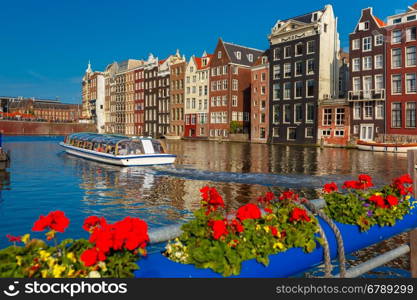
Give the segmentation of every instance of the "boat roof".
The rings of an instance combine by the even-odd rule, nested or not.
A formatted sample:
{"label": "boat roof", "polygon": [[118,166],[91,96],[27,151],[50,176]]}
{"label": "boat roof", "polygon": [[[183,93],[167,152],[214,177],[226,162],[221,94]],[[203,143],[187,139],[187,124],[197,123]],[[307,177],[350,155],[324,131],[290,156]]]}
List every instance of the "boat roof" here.
{"label": "boat roof", "polygon": [[103,134],[84,132],[80,132],[82,133],[77,133],[71,134],[67,137],[71,139],[75,139],[92,142],[102,143],[110,145],[114,145],[121,141],[133,141],[135,140],[131,138],[126,136],[113,134]]}

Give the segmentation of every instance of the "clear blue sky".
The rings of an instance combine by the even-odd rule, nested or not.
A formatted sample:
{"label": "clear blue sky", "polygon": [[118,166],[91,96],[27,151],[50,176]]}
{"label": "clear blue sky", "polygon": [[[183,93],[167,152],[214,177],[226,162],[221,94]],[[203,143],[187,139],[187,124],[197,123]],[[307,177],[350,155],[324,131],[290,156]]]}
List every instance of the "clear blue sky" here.
{"label": "clear blue sky", "polygon": [[277,19],[284,19],[322,8],[326,4],[331,3],[339,20],[339,30],[342,47],[348,47],[348,35],[353,29],[359,17],[362,8],[372,6],[376,15],[385,20],[387,16],[405,9],[414,2],[401,0],[393,1],[369,0],[297,1],[261,0],[250,1],[244,0],[180,1],[100,0],[0,0],[0,96],[19,96],[51,98],[57,97],[64,102],[77,103],[81,101],[80,82],[90,58],[94,70],[102,70],[109,63],[130,58],[143,59],[151,52],[162,59],[179,48],[188,58],[193,54],[199,55],[205,50],[212,52],[219,36],[226,41],[266,50],[268,46],[267,36]]}

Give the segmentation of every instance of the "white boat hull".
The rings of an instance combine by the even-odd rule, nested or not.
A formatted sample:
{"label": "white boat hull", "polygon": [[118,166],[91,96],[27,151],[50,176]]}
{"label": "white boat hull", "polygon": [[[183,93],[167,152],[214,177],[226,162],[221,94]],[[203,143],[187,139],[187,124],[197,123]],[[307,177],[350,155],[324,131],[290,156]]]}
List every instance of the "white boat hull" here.
{"label": "white boat hull", "polygon": [[409,147],[404,146],[402,147],[386,146],[376,145],[362,145],[358,144],[357,147],[360,150],[370,151],[381,152],[403,153],[407,153],[408,150],[417,150],[417,147],[413,146]]}
{"label": "white boat hull", "polygon": [[68,145],[62,142],[58,144],[65,148],[66,153],[87,159],[114,165],[123,166],[147,166],[151,165],[174,164],[177,155],[167,154],[151,154],[135,155],[117,156],[110,154],[98,152],[92,150],[82,149]]}

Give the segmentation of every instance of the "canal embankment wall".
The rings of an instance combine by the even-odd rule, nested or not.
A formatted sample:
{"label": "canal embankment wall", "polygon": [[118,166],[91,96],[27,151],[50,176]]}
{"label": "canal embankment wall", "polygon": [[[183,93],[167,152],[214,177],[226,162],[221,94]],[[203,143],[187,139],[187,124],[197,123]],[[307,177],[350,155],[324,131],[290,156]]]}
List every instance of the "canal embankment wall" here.
{"label": "canal embankment wall", "polygon": [[3,134],[8,135],[65,135],[77,132],[96,132],[96,128],[95,124],[73,123],[38,122],[30,121],[20,121],[0,120],[0,131],[3,131]]}

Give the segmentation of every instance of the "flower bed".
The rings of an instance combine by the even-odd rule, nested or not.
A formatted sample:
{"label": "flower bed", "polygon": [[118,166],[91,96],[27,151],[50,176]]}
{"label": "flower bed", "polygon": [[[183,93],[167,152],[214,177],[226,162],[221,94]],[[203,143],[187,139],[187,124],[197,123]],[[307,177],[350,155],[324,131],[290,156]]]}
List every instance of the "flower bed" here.
{"label": "flower bed", "polygon": [[[58,278],[63,277],[71,278],[82,277],[133,277],[133,271],[138,268],[136,262],[141,255],[146,255],[145,245],[149,240],[147,232],[147,224],[140,219],[128,217],[113,224],[108,224],[105,219],[94,216],[89,217],[85,220],[83,228],[91,234],[89,240],[81,239],[75,240],[67,239],[58,244],[56,238],[57,232],[64,232],[69,225],[70,221],[62,211],[54,211],[45,216],[41,216],[34,224],[32,231],[42,231],[49,229],[46,235],[46,241],[53,241],[53,246],[42,240],[36,239],[31,239],[29,233],[21,237],[8,236],[9,240],[14,243],[13,246],[0,250],[0,277]],[[23,243],[23,246],[16,246],[16,243]]]}

